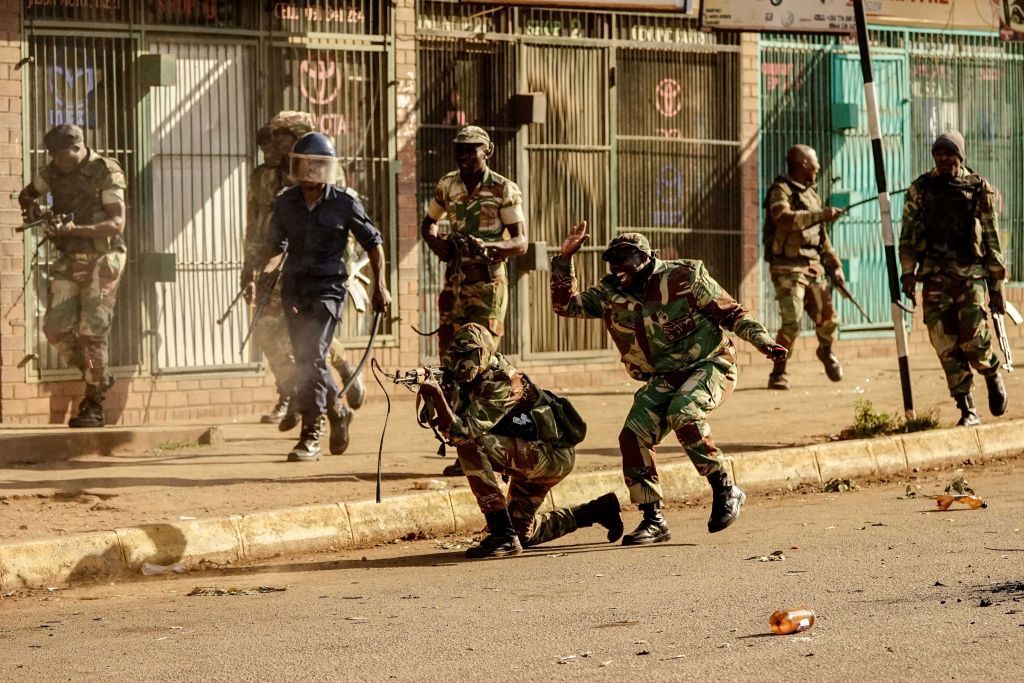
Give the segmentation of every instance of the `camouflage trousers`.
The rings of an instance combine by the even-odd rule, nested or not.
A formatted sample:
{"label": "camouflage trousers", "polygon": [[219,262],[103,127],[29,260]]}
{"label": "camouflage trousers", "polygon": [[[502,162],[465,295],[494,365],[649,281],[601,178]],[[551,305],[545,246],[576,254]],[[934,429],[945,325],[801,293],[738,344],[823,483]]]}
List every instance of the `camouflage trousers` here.
{"label": "camouflage trousers", "polygon": [[984,376],[998,372],[999,362],[992,349],[985,305],[987,285],[983,279],[967,279],[936,275],[925,278],[923,290],[923,316],[930,340],[937,353],[944,372],[951,395],[956,396],[969,392],[973,385],[972,367]]}
{"label": "camouflage trousers", "polygon": [[705,477],[721,469],[721,452],[712,438],[706,417],[731,394],[736,384],[735,364],[720,360],[703,362],[687,372],[653,377],[637,392],[619,437],[624,477],[632,503],[639,504],[657,502],[663,498],[655,461],[655,448],[670,431],[674,432],[700,475]]}
{"label": "camouflage trousers", "polygon": [[832,299],[832,289],[825,274],[816,275],[802,271],[778,271],[772,268],[771,275],[780,312],[782,323],[776,337],[776,342],[790,350],[800,331],[800,321],[805,310],[813,323],[820,347],[830,348],[836,340],[838,329],[836,313]]}
{"label": "camouflage trousers", "polygon": [[[282,396],[294,396],[296,389],[296,372],[293,352],[279,290],[273,293],[270,301],[263,311],[253,330],[253,339],[266,357],[271,371],[274,376],[277,393]],[[344,360],[345,349],[335,337],[328,350],[326,359],[329,366],[338,368]]]}
{"label": "camouflage trousers", "polygon": [[48,342],[55,347],[66,364],[82,371],[87,385],[102,385],[108,364],[108,341],[119,281],[122,275],[126,257],[124,251],[112,251],[103,254],[89,253],[61,254],[51,268],[47,307],[43,322],[43,332]]}
{"label": "camouflage trousers", "polygon": [[508,303],[508,284],[504,267],[496,269],[492,280],[469,283],[460,283],[461,277],[459,273],[450,269],[446,273],[444,286],[438,300],[440,323],[438,331],[438,345],[441,364],[447,367],[448,360],[447,349],[455,334],[462,325],[469,323],[477,323],[487,327],[497,341],[503,335]]}
{"label": "camouflage trousers", "polygon": [[[572,471],[575,461],[574,448],[556,448],[546,442],[486,434],[473,442],[457,446],[458,457],[481,511],[485,514],[507,508],[514,528],[524,546],[537,545],[576,531],[577,523],[570,509],[559,509],[539,515],[537,513],[549,491]],[[510,477],[507,499],[503,493],[496,476],[503,473]]]}

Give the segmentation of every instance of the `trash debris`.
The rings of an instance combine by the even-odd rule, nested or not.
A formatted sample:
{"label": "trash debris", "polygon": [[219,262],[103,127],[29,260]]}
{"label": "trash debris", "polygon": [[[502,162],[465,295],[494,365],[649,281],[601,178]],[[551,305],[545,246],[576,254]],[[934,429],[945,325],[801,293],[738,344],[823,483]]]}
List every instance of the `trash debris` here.
{"label": "trash debris", "polygon": [[183,573],[187,571],[185,567],[181,562],[177,562],[166,566],[148,563],[144,563],[141,570],[143,574],[147,576],[167,574],[168,573]]}
{"label": "trash debris", "polygon": [[963,474],[959,474],[944,489],[944,493],[949,494],[970,495],[974,495],[975,491],[968,484],[964,475]]}
{"label": "trash debris", "polygon": [[992,605],[993,604],[991,600],[987,598],[982,598],[979,603],[979,607],[987,607]]}
{"label": "trash debris", "polygon": [[667,661],[685,658],[687,656],[684,654],[679,654],[681,655],[676,655],[668,657],[662,658],[658,661]]}
{"label": "trash debris", "polygon": [[347,621],[358,623],[365,623],[369,621],[369,618],[356,616],[351,616],[344,619]]}
{"label": "trash debris", "polygon": [[599,665],[600,668],[606,667],[611,664],[614,660],[606,660]]}
{"label": "trash debris", "polygon": [[788,610],[779,610],[773,613],[769,620],[770,625],[774,633],[778,635],[785,635],[803,632],[812,628],[816,620],[816,616],[812,610],[805,608],[799,608]]}
{"label": "trash debris", "polygon": [[767,555],[753,556],[745,558],[747,560],[756,560],[760,562],[780,561],[784,561],[786,558],[783,550],[776,550]]}
{"label": "trash debris", "polygon": [[447,482],[437,479],[428,479],[424,480],[417,480],[412,483],[412,489],[419,490],[442,490],[447,488],[448,486]]}
{"label": "trash debris", "polygon": [[943,511],[948,510],[953,502],[965,504],[969,509],[987,508],[988,504],[978,496],[972,495],[957,495],[943,494],[936,497],[937,508]]}
{"label": "trash debris", "polygon": [[826,482],[822,487],[822,492],[844,492],[858,490],[859,486],[851,479],[848,478],[844,479],[833,478]]}
{"label": "trash debris", "polygon": [[562,657],[558,660],[558,664],[565,664],[573,662],[577,659],[576,655],[571,655]]}
{"label": "trash debris", "polygon": [[284,592],[288,589],[284,587],[260,586],[255,589],[230,588],[226,589],[214,587],[204,587],[198,586],[185,595],[190,596],[214,596],[237,595],[251,595],[280,592]]}

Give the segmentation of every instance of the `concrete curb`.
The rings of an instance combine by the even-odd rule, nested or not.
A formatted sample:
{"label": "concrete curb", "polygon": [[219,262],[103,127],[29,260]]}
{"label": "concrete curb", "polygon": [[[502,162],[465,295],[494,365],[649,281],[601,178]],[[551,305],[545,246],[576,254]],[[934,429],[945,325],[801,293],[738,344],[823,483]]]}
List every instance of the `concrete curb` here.
{"label": "concrete curb", "polygon": [[98,455],[109,456],[117,453],[145,451],[187,444],[220,445],[225,440],[220,427],[196,426],[76,429],[72,430],[64,429],[23,431],[15,428],[0,430],[0,467],[15,464],[30,464],[65,461],[88,455]]}
{"label": "concrete curb", "polygon": [[[179,561],[191,568],[207,563],[236,563],[283,556],[367,546],[419,534],[462,532],[480,529],[484,523],[468,488],[392,497],[380,504],[364,501],[303,506],[170,524],[157,524],[76,534],[50,539],[0,545],[0,592],[25,587],[41,587],[123,574],[139,575],[143,563],[167,565]],[[848,441],[738,454],[726,459],[738,484],[750,492],[794,487],[803,483],[819,485],[833,478],[909,474],[915,470],[998,457],[1015,456],[1024,451],[1024,419],[982,426],[930,431],[871,440]],[[606,470],[571,476],[553,489],[544,509],[580,504],[612,490],[626,503],[629,499],[619,471]],[[666,498],[671,501],[705,493],[708,487],[687,461],[659,466]]]}

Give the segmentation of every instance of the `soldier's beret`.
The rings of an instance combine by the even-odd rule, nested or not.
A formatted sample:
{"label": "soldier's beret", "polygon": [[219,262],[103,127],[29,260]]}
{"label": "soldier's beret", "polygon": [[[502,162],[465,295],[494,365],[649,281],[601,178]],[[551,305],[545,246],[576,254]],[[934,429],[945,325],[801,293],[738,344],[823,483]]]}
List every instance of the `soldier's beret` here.
{"label": "soldier's beret", "polygon": [[70,148],[83,143],[84,139],[83,131],[79,126],[70,124],[63,124],[50,129],[44,136],[43,141],[46,148],[52,153],[56,153]]}
{"label": "soldier's beret", "polygon": [[610,241],[608,246],[602,255],[603,260],[609,261],[613,252],[620,250],[634,249],[648,254],[652,256],[654,255],[648,238],[640,233],[634,232],[627,232],[617,236]]}
{"label": "soldier's beret", "polygon": [[490,144],[491,140],[487,132],[481,127],[469,125],[471,126],[465,126],[459,130],[453,141],[454,144]]}

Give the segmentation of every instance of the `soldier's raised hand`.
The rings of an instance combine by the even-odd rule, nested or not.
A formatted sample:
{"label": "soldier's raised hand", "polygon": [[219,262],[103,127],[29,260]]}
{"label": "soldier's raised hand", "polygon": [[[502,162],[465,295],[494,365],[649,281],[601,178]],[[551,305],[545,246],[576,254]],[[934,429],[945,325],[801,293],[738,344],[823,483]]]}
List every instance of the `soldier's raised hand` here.
{"label": "soldier's raised hand", "polygon": [[590,236],[587,232],[587,222],[584,220],[574,226],[564,240],[561,249],[561,257],[567,260],[571,258],[583,245],[588,240]]}

